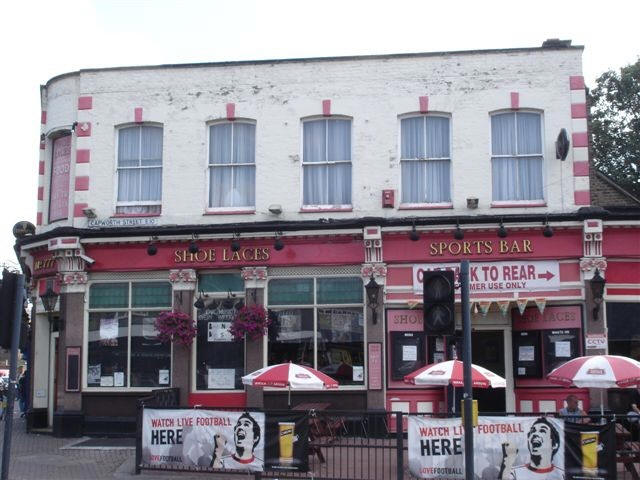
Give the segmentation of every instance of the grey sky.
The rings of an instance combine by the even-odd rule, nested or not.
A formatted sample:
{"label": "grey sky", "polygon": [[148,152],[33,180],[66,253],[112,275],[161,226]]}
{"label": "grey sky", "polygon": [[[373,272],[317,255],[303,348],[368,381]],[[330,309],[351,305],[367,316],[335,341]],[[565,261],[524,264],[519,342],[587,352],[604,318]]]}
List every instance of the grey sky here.
{"label": "grey sky", "polygon": [[640,53],[640,36],[636,25],[640,16],[640,2],[617,0],[604,2],[540,1],[534,2],[490,1],[332,0],[317,1],[291,0],[252,1],[244,0],[157,0],[33,1],[0,3],[2,57],[0,135],[6,152],[2,162],[3,182],[0,192],[3,209],[0,214],[0,263],[15,262],[11,229],[16,220],[29,220],[35,224],[40,107],[39,86],[55,75],[84,68],[136,65],[323,56],[334,56],[540,46],[546,38],[572,39],[574,45],[584,45],[583,66],[587,85],[592,86],[598,74],[636,61]]}

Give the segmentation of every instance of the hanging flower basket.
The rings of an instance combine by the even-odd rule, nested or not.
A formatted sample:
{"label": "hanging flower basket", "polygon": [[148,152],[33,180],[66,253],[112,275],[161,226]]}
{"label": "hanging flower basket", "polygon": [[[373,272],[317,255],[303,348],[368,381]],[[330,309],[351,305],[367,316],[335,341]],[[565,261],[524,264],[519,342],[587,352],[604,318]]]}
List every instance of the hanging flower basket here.
{"label": "hanging flower basket", "polygon": [[253,340],[258,340],[266,334],[271,321],[264,307],[260,305],[244,306],[238,310],[229,329],[230,332],[233,336],[235,341],[240,341],[246,338]]}
{"label": "hanging flower basket", "polygon": [[175,311],[166,311],[160,313],[156,319],[155,326],[158,333],[157,338],[164,343],[174,342],[188,347],[192,344],[193,340],[197,334],[197,329],[193,321],[190,316],[184,313]]}

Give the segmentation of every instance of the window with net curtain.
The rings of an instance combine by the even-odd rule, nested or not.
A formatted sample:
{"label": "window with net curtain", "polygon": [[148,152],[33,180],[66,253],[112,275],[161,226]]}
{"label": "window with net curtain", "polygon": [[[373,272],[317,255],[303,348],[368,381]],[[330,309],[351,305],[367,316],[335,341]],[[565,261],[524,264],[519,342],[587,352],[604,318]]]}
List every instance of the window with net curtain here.
{"label": "window with net curtain", "polygon": [[543,164],[541,114],[533,112],[511,112],[491,115],[492,167],[492,197],[494,202],[509,201],[543,201]]}
{"label": "window with net curtain", "polygon": [[364,385],[364,336],[363,283],[360,277],[329,277],[319,278],[271,279],[268,285],[268,307],[275,319],[269,328],[268,339],[268,365],[291,362],[315,368],[337,380],[340,385]]}
{"label": "window with net curtain", "polygon": [[255,134],[256,126],[252,123],[233,121],[235,122],[218,123],[210,126],[209,145],[209,208],[255,208]]}
{"label": "window with net curtain", "polygon": [[352,177],[351,154],[351,119],[335,119],[308,120],[303,123],[303,206],[333,206],[338,207],[351,205],[351,181]]}
{"label": "window with net curtain", "polygon": [[162,127],[152,126],[136,126],[118,129],[118,154],[117,165],[118,187],[116,213],[125,214],[159,214],[161,210],[162,188],[162,166],[163,132]]}
{"label": "window with net curtain", "polygon": [[440,116],[422,116],[401,119],[401,164],[402,186],[402,204],[451,203],[450,170],[450,123],[449,118]]}
{"label": "window with net curtain", "polygon": [[130,387],[169,387],[171,383],[171,345],[158,341],[155,325],[156,316],[162,311],[170,310],[172,305],[172,288],[170,282],[114,282],[112,283],[93,283],[89,289],[88,342],[86,359],[87,363],[87,387],[125,388]]}

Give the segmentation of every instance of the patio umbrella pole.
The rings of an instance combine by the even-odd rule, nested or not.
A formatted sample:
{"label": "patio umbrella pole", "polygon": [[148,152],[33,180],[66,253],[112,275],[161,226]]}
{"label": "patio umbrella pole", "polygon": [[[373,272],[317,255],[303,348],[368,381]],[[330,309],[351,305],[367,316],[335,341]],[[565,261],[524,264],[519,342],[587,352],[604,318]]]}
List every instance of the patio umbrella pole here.
{"label": "patio umbrella pole", "polygon": [[288,409],[292,408],[291,407],[291,386],[289,383],[288,388]]}
{"label": "patio umbrella pole", "polygon": [[474,480],[474,466],[473,459],[474,455],[473,442],[472,396],[472,367],[471,327],[469,301],[469,268],[470,262],[467,260],[463,260],[460,265],[459,279],[461,286],[461,300],[463,339],[463,357],[464,399],[463,410],[464,416],[465,468],[465,480]]}

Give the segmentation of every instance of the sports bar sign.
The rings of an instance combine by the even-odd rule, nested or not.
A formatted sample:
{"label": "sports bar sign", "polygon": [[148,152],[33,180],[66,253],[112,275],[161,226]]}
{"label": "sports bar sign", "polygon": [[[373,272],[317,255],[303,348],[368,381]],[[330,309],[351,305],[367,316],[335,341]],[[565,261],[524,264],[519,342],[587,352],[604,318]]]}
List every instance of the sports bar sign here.
{"label": "sports bar sign", "polygon": [[[558,261],[505,261],[501,262],[473,262],[470,266],[470,291],[480,293],[508,292],[538,290],[557,290],[560,285]],[[451,270],[455,272],[457,282],[459,273],[459,263],[434,263],[432,264],[417,264],[413,266],[413,289],[415,294],[421,294],[423,290],[423,275],[424,271],[445,270]]]}

